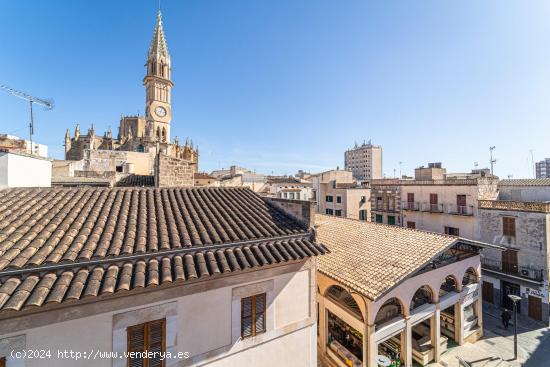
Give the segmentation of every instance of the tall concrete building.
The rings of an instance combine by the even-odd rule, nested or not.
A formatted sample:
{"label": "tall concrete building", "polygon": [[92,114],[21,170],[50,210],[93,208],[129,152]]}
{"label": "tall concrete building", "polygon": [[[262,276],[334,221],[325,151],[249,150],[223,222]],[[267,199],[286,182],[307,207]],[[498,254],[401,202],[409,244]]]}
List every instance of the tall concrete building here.
{"label": "tall concrete building", "polygon": [[369,140],[368,144],[364,142],[362,145],[355,144],[354,148],[350,149],[345,152],[345,170],[352,172],[354,178],[361,181],[382,178],[382,146],[373,146]]}
{"label": "tall concrete building", "polygon": [[536,163],[536,177],[537,179],[546,178],[550,178],[550,158],[544,158],[546,159],[540,161]]}

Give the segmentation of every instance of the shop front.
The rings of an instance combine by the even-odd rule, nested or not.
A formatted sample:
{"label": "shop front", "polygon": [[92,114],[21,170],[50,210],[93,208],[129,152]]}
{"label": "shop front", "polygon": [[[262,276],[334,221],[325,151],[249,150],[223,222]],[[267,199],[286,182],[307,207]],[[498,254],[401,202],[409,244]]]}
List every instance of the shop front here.
{"label": "shop front", "polygon": [[328,351],[349,367],[362,367],[363,354],[362,352],[363,346],[363,335],[333,313],[327,310],[327,347]]}

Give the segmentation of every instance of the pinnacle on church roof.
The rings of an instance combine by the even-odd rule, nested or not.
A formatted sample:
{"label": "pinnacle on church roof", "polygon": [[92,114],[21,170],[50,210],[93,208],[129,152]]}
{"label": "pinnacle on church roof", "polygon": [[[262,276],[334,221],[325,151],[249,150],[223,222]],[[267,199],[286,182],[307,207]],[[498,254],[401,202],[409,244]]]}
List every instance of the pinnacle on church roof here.
{"label": "pinnacle on church roof", "polygon": [[154,30],[152,39],[150,47],[148,53],[148,59],[164,57],[169,60],[170,58],[168,51],[168,48],[162,25],[162,15],[159,9],[157,16],[157,22]]}

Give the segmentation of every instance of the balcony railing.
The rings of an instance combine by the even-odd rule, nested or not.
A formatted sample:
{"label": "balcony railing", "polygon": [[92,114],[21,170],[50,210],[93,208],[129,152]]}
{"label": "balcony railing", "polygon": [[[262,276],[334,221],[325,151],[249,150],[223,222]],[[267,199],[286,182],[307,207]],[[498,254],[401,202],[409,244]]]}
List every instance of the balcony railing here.
{"label": "balcony railing", "polygon": [[439,203],[435,204],[429,203],[423,203],[422,207],[422,211],[434,213],[443,213],[443,204]]}
{"label": "balcony railing", "polygon": [[403,210],[416,211],[420,210],[420,203],[418,202],[412,202],[406,201],[402,203],[402,206]]}
{"label": "balcony railing", "polygon": [[531,267],[525,266],[520,266],[511,264],[503,263],[497,260],[482,258],[481,260],[482,268],[484,269],[496,271],[502,273],[516,276],[540,282],[544,281],[544,271],[541,269],[536,269]]}
{"label": "balcony railing", "polygon": [[447,208],[446,212],[450,214],[459,215],[472,216],[473,214],[473,205],[464,205],[448,204],[446,210]]}
{"label": "balcony railing", "polygon": [[376,202],[372,210],[378,211],[391,212],[398,212],[399,210],[398,208],[388,204],[389,203]]}

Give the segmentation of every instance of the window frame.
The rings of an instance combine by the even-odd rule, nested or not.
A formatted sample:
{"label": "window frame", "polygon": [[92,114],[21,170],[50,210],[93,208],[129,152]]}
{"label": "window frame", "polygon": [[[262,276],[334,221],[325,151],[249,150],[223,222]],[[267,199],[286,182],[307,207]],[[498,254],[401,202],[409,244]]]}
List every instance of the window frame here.
{"label": "window frame", "polygon": [[[444,226],[444,234],[448,235],[453,236],[459,237],[460,235],[460,228],[456,227]],[[455,230],[456,232],[456,234],[454,234]],[[452,231],[453,233],[451,233]]]}
{"label": "window frame", "polygon": [[[161,322],[162,333],[161,348],[161,353],[166,353],[166,318],[162,318],[134,325],[129,326],[126,328],[127,340],[127,349],[126,347],[128,353],[135,352],[151,352],[151,347],[149,338],[151,329],[151,325],[155,323]],[[131,330],[136,329],[141,327],[143,330],[143,349],[139,350],[131,349]],[[143,367],[149,367],[150,363],[150,358],[143,358]],[[165,367],[166,359],[162,360],[159,360],[161,367]],[[130,366],[131,361],[128,355],[127,362],[127,366]]]}
{"label": "window frame", "polygon": [[329,202],[332,203],[333,201],[333,195],[326,195],[325,198],[325,202]]}
{"label": "window frame", "polygon": [[338,195],[336,197],[336,203],[341,204],[342,202],[342,196]]}
{"label": "window frame", "polygon": [[342,209],[337,209],[334,211],[334,215],[338,217],[342,217]]}
{"label": "window frame", "polygon": [[[267,330],[267,295],[264,291],[264,293],[257,294],[246,297],[241,298],[241,335],[241,339],[247,339],[265,333]],[[251,322],[251,327],[252,329],[250,335],[244,335],[244,320],[250,318]],[[251,316],[244,316],[244,302],[250,298],[251,306]],[[256,328],[257,318],[258,314],[264,316],[263,325],[263,330],[257,332]],[[258,312],[256,308],[256,299],[259,297],[263,297],[263,311]]]}
{"label": "window frame", "polygon": [[511,217],[503,216],[502,219],[502,232],[503,236],[515,237],[516,235],[516,219],[515,217]]}

